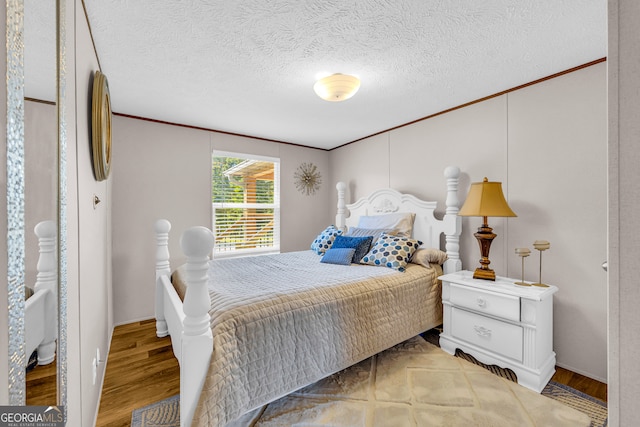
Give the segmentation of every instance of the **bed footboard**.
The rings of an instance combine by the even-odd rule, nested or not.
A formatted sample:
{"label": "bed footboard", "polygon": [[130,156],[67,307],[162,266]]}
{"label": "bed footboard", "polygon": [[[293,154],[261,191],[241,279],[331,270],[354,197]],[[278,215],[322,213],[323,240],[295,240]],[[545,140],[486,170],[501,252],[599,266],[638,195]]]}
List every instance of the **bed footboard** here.
{"label": "bed footboard", "polygon": [[157,243],[156,260],[156,332],[158,337],[171,336],[174,353],[180,363],[180,427],[190,427],[208,369],[213,349],[213,338],[210,326],[210,299],[207,288],[209,262],[209,255],[213,249],[214,239],[212,232],[204,227],[192,227],[184,232],[180,240],[181,249],[187,258],[186,268],[187,288],[183,303],[170,282],[170,269],[168,245],[168,233],[171,227],[167,220],[158,220],[155,225]]}
{"label": "bed footboard", "polygon": [[47,220],[37,224],[34,231],[38,238],[39,250],[39,257],[37,265],[37,276],[33,295],[25,302],[25,321],[26,344],[27,357],[37,348],[38,352],[38,365],[45,365],[55,361],[57,331],[57,268],[56,247],[57,229],[54,221]]}
{"label": "bed footboard", "polygon": [[181,341],[181,351],[183,360],[180,371],[181,417],[181,426],[190,426],[208,370],[213,349],[213,337],[210,324],[210,299],[207,288],[209,263],[209,254],[213,251],[214,241],[213,233],[205,227],[192,227],[184,232],[180,241],[181,249],[187,257],[186,271],[187,281],[187,289],[184,300],[184,329]]}
{"label": "bed footboard", "polygon": [[33,294],[25,303],[25,327],[26,335],[25,344],[28,357],[34,350],[38,349],[38,365],[44,365],[51,363],[55,358],[56,341],[55,340],[55,321],[54,317],[56,305],[52,293],[48,290],[42,290]]}

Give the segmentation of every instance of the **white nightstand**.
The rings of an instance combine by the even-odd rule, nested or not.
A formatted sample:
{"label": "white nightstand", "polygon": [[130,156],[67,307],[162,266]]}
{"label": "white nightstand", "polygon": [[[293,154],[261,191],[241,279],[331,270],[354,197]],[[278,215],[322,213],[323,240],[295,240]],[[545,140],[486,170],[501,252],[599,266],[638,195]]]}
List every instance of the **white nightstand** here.
{"label": "white nightstand", "polygon": [[485,364],[493,364],[514,370],[518,378],[518,383],[538,392],[542,390],[555,372],[555,354],[553,350],[553,295],[558,289],[554,286],[546,287],[524,286],[514,285],[515,279],[497,277],[495,282],[486,280],[473,279],[471,271],[462,271],[438,277],[442,282],[442,293],[444,313],[443,322],[443,331],[440,336],[440,348],[453,355],[457,347]]}

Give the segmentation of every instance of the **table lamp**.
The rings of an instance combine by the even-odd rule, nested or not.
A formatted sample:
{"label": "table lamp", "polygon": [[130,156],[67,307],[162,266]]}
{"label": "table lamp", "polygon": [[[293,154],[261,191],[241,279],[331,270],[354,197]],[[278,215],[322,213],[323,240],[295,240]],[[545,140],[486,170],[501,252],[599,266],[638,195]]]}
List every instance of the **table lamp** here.
{"label": "table lamp", "polygon": [[508,205],[504,197],[502,190],[501,182],[491,182],[485,177],[483,182],[472,183],[466,199],[458,214],[461,216],[474,216],[483,217],[483,222],[474,235],[478,241],[480,247],[481,257],[480,261],[481,266],[476,269],[472,278],[490,280],[495,281],[495,272],[489,268],[490,261],[489,254],[491,244],[496,235],[488,224],[487,217],[515,217],[517,216]]}

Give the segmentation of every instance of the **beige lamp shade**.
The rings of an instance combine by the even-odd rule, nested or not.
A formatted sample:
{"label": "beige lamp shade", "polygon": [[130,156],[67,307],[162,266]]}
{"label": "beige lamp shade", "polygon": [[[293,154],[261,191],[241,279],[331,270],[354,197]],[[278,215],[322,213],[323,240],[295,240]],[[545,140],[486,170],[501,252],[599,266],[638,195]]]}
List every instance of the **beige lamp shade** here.
{"label": "beige lamp shade", "polygon": [[360,80],[354,76],[337,73],[323,78],[317,81],[314,86],[315,93],[321,98],[327,101],[337,102],[346,100],[352,97],[358,90],[360,86]]}
{"label": "beige lamp shade", "polygon": [[503,194],[502,187],[500,182],[491,182],[485,177],[483,182],[472,183],[466,199],[458,214],[462,216],[499,217],[515,217],[517,216],[511,209],[507,203]]}

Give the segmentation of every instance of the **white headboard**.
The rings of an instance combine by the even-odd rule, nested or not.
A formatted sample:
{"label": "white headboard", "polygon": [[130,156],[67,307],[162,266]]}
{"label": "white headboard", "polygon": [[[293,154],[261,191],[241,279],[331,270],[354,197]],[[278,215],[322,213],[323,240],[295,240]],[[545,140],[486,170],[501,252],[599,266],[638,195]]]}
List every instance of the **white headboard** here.
{"label": "white headboard", "polygon": [[[442,220],[436,219],[434,215],[437,203],[433,201],[423,201],[412,195],[404,194],[392,189],[384,189],[378,190],[352,204],[346,204],[345,200],[346,184],[342,182],[337,183],[338,197],[336,227],[344,230],[348,227],[357,226],[359,218],[366,215],[377,215],[396,212],[416,212],[413,230],[413,238],[423,241],[423,247],[439,248],[447,252],[449,258],[443,267],[445,274],[461,270],[461,262],[459,252],[459,239],[461,232],[461,219],[457,214],[459,210],[459,201],[457,196],[458,182],[460,171],[458,167],[450,166],[445,169],[444,173],[447,183],[447,191],[445,215]],[[441,234],[445,234],[445,247],[441,248]]]}

